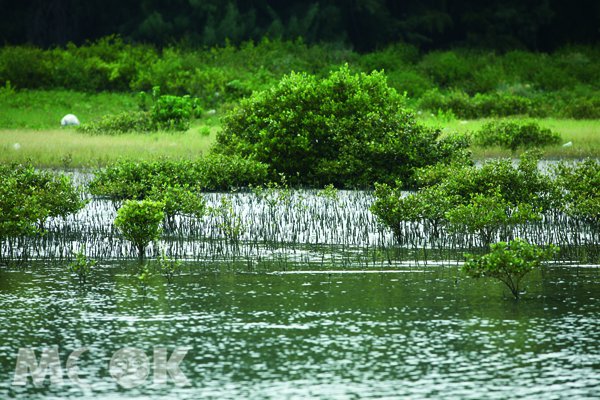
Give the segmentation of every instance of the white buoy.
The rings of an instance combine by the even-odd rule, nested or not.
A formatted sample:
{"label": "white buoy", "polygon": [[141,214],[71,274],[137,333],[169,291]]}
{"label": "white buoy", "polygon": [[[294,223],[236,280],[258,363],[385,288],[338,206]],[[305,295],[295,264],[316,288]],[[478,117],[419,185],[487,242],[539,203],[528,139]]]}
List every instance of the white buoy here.
{"label": "white buoy", "polygon": [[573,145],[572,141],[570,141],[564,144],[563,145],[562,147],[571,147]]}
{"label": "white buoy", "polygon": [[67,114],[62,118],[61,122],[61,126],[79,126],[80,122],[76,116],[72,114]]}

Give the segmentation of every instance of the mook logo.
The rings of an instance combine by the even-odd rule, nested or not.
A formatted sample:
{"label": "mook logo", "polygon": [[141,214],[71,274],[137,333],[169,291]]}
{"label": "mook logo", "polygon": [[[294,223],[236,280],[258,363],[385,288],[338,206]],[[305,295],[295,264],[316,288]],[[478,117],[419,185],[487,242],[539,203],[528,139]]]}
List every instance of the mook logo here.
{"label": "mook logo", "polygon": [[[152,367],[153,371],[152,380],[153,385],[166,385],[170,377],[176,386],[187,386],[191,384],[189,380],[181,370],[180,365],[190,348],[191,347],[176,347],[169,357],[167,347],[154,347],[152,363],[144,350],[132,347],[124,347],[113,353],[108,366],[109,375],[123,388],[130,389],[147,383]],[[27,386],[29,376],[35,387],[42,387],[48,377],[51,385],[63,385],[65,380],[58,346],[42,349],[39,362],[32,348],[20,348],[17,357],[14,376],[12,384],[16,386]],[[90,384],[80,376],[81,372],[78,363],[81,356],[90,350],[86,348],[81,348],[70,353],[65,364],[66,375],[71,382],[83,388],[90,389]]]}

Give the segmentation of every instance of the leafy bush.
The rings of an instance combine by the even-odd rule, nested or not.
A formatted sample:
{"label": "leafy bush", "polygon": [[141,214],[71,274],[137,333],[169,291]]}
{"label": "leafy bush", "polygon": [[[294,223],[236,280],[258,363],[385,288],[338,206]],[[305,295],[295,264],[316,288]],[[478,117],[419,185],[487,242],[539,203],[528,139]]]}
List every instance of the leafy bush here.
{"label": "leafy bush", "polygon": [[577,119],[600,119],[600,98],[597,96],[591,98],[585,97],[578,97],[573,99],[566,104],[562,111],[562,112],[565,117]]}
{"label": "leafy bush", "polygon": [[140,107],[143,111],[133,112],[126,112],[114,115],[105,116],[99,121],[81,125],[78,130],[84,133],[97,134],[120,134],[132,132],[149,132],[159,130],[169,130],[184,131],[189,129],[191,120],[200,116],[202,112],[198,99],[187,96],[160,95],[160,88],[156,87],[153,89],[151,105],[148,107],[146,99],[148,96],[144,93],[140,93]]}
{"label": "leafy bush", "polygon": [[119,209],[114,224],[127,240],[131,241],[137,249],[139,258],[143,258],[145,254],[145,250],[149,243],[159,238],[161,231],[160,226],[164,219],[164,203],[150,200],[127,200]]}
{"label": "leafy bush", "polygon": [[543,212],[557,208],[562,201],[562,195],[556,183],[540,172],[537,166],[538,154],[525,154],[516,168],[509,159],[488,162],[480,167],[459,165],[438,165],[419,170],[415,177],[415,182],[422,187],[419,191],[406,195],[401,192],[401,185],[376,184],[375,200],[370,209],[382,223],[392,229],[398,241],[402,242],[402,225],[406,222],[419,222],[425,224],[435,237],[443,227],[450,233],[466,233],[477,234],[482,244],[489,244],[500,232],[508,236],[509,228],[515,225],[539,220]]}
{"label": "leafy bush", "polygon": [[164,203],[165,223],[166,227],[171,230],[175,230],[175,216],[178,215],[200,218],[204,215],[206,207],[206,201],[200,193],[198,189],[191,188],[187,185],[181,186],[164,184],[161,186],[153,186],[148,197],[150,199]]}
{"label": "leafy bush", "polygon": [[474,96],[470,96],[462,90],[455,90],[444,93],[436,89],[425,92],[419,101],[419,106],[421,109],[428,110],[435,112],[439,110],[446,111],[452,111],[457,117],[464,118],[478,118],[496,116],[504,116],[528,114],[534,111],[534,102],[530,99],[525,97],[502,92],[487,94],[482,94],[478,93]]}
{"label": "leafy bush", "polygon": [[155,127],[151,120],[148,112],[138,111],[140,112],[125,112],[113,115],[104,116],[103,118],[98,121],[82,124],[77,128],[79,132],[90,134],[104,134],[115,135],[136,132],[140,133],[154,131]]}
{"label": "leafy bush", "polygon": [[582,162],[570,165],[565,163],[561,163],[557,165],[554,171],[557,176],[557,180],[560,186],[565,192],[565,197],[563,205],[563,210],[569,215],[582,221],[589,223],[596,229],[600,229],[600,163],[598,160],[588,159]]}
{"label": "leafy bush", "polygon": [[515,151],[520,148],[527,148],[561,144],[561,138],[560,134],[549,129],[543,129],[536,122],[501,121],[493,121],[484,125],[474,136],[475,143],[483,147],[498,146],[506,148]]}
{"label": "leafy bush", "polygon": [[518,300],[522,293],[520,285],[524,276],[536,268],[540,267],[543,261],[550,259],[559,249],[554,246],[550,246],[546,249],[530,244],[520,239],[516,239],[509,242],[499,242],[490,246],[491,253],[479,257],[468,254],[467,260],[463,266],[463,271],[473,278],[489,277],[497,279],[504,283],[511,291],[514,297]]}
{"label": "leafy bush", "polygon": [[96,171],[94,179],[89,184],[90,193],[97,196],[105,196],[117,201],[129,199],[139,200],[151,198],[153,191],[171,187],[176,188],[193,188],[205,191],[224,191],[236,188],[259,185],[267,181],[267,174],[268,168],[265,164],[235,156],[211,155],[197,161],[178,161],[136,162],[126,161],[120,162],[101,170]]}
{"label": "leafy bush", "polygon": [[79,190],[74,187],[70,179],[64,175],[56,175],[46,171],[37,171],[30,165],[0,165],[0,239],[35,234],[42,231],[44,223],[48,218],[65,217],[78,211],[84,207],[85,203],[81,198]]}
{"label": "leafy bush", "polygon": [[69,264],[69,268],[72,273],[76,274],[80,283],[85,284],[88,278],[92,272],[92,268],[97,265],[97,261],[89,259],[85,254],[85,247],[75,254],[75,260]]}
{"label": "leafy bush", "polygon": [[447,87],[458,86],[462,82],[471,79],[472,73],[472,67],[465,58],[460,56],[455,51],[445,51],[443,52],[432,52],[424,56],[419,65],[419,66],[439,87]]}
{"label": "leafy bush", "polygon": [[189,129],[190,120],[199,117],[202,113],[202,109],[197,98],[192,99],[189,95],[182,96],[164,95],[160,95],[160,88],[156,86],[153,90],[153,103],[150,112],[150,118],[155,129],[176,130],[183,131]]}
{"label": "leafy bush", "polygon": [[448,222],[448,229],[450,233],[464,233],[477,234],[483,244],[487,246],[493,241],[500,230],[519,224],[536,221],[542,218],[531,205],[526,203],[512,204],[502,197],[498,191],[491,194],[483,194],[481,193],[473,195],[469,202],[465,204],[460,204],[446,212],[445,216]]}
{"label": "leafy bush", "polygon": [[[313,75],[293,73],[283,78],[276,87],[257,93],[246,99],[225,120],[223,130],[217,137],[216,151],[226,154],[237,154],[269,164],[275,173],[284,173],[292,182],[321,187],[329,183],[346,187],[369,187],[376,181],[390,181],[409,178],[414,168],[450,160],[440,149],[452,147],[447,139],[443,145],[437,140],[441,132],[419,125],[412,114],[403,108],[403,97],[387,85],[383,73],[353,74],[346,65],[322,80]],[[462,155],[462,143],[457,142],[452,156]]]}

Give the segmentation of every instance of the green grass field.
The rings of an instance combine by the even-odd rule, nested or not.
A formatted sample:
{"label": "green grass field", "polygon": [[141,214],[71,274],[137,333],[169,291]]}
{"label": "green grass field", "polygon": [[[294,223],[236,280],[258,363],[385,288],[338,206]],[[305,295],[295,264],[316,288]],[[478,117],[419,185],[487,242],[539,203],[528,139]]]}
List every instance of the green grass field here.
{"label": "green grass field", "polygon": [[0,162],[5,163],[31,161],[35,166],[46,167],[66,168],[73,167],[90,167],[103,166],[111,162],[122,159],[143,160],[150,160],[162,158],[177,159],[197,159],[207,152],[214,140],[215,134],[214,127],[210,135],[201,134],[198,127],[194,127],[188,131],[184,133],[159,132],[151,134],[131,134],[116,136],[106,136],[102,135],[90,136],[79,133],[74,129],[28,130],[21,129],[7,130],[0,130]]}
{"label": "green grass field", "polygon": [[[219,111],[216,116],[203,118],[195,122],[190,130],[184,133],[160,132],[149,134],[129,134],[116,136],[90,135],[79,133],[76,129],[60,127],[60,120],[66,113],[74,113],[85,123],[106,115],[137,109],[135,95],[110,93],[87,94],[68,91],[20,91],[11,93],[0,93],[0,163],[31,161],[36,166],[61,168],[72,167],[98,167],[120,159],[150,160],[159,158],[180,159],[195,159],[207,153],[215,140],[216,133],[220,128]],[[544,149],[544,157],[548,159],[575,159],[587,157],[600,157],[600,120],[539,119],[539,124],[557,131],[562,135],[563,143],[572,142],[570,147],[555,146]],[[489,119],[471,120],[444,119],[420,115],[419,120],[428,125],[442,128],[445,133],[476,131]],[[508,150],[497,148],[482,148],[474,146],[472,150],[475,159],[516,156]]]}
{"label": "green grass field", "polygon": [[[572,145],[565,147],[561,145],[542,148],[544,159],[577,159],[589,157],[596,158],[600,157],[600,120],[580,120],[547,118],[533,120],[543,127],[551,129],[561,134],[563,145],[571,141]],[[442,121],[434,117],[421,120],[427,125],[441,128],[445,133],[456,132],[464,133],[476,131],[491,119]],[[472,150],[474,159],[479,159],[516,156],[509,150],[497,147],[485,148],[473,145]]]}

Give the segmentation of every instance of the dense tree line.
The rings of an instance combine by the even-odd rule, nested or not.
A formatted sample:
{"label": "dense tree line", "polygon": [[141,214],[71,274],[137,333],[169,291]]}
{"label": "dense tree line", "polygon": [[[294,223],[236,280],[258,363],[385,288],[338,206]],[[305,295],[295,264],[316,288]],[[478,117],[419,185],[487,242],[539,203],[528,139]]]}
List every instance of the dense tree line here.
{"label": "dense tree line", "polygon": [[228,40],[234,43],[266,36],[288,39],[303,37],[308,43],[323,42],[339,43],[363,51],[380,48],[392,42],[405,41],[426,49],[460,46],[495,48],[500,50],[518,48],[548,51],[566,44],[581,43],[596,44],[600,36],[600,3],[596,0],[575,0],[568,2],[557,0],[470,0],[461,1],[433,0],[317,0],[310,2],[295,0],[169,0],[28,0],[0,0],[0,44],[20,44],[27,43],[47,47],[73,42],[78,44],[110,34],[117,33],[129,40],[160,45],[182,43],[197,46],[221,44]]}

